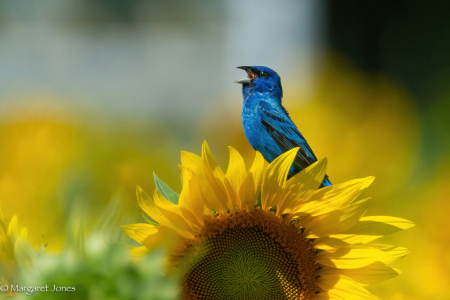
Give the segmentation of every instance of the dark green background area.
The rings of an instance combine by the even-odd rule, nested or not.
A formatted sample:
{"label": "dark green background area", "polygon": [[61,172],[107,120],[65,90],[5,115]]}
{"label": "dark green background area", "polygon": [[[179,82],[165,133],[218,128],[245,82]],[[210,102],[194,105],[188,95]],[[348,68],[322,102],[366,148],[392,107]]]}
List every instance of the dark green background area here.
{"label": "dark green background area", "polygon": [[422,158],[425,162],[423,168],[432,170],[447,153],[450,148],[450,57],[450,2],[441,0],[427,2],[418,0],[406,1],[335,1],[331,0],[326,2],[326,16],[327,42],[330,48],[347,57],[359,68],[370,73],[381,74],[393,80],[406,89],[417,107],[422,123],[423,136],[421,148]]}

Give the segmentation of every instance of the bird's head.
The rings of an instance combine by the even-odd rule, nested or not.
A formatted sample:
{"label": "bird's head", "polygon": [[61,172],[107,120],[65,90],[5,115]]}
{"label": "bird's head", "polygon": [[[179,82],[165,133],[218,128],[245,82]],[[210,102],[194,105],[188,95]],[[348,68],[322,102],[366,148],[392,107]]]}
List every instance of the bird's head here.
{"label": "bird's head", "polygon": [[261,93],[281,100],[282,96],[282,90],[281,81],[279,76],[276,72],[269,68],[262,66],[242,66],[237,68],[247,71],[248,78],[244,78],[236,81],[236,83],[239,83],[243,85],[243,90],[244,99],[251,95]]}

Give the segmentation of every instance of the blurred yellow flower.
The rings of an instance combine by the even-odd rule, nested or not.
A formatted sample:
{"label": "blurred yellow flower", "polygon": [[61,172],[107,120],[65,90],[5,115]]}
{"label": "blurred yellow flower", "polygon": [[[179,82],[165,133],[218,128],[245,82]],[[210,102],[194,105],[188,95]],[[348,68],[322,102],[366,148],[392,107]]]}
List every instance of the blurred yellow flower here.
{"label": "blurred yellow flower", "polygon": [[370,199],[355,200],[373,182],[373,177],[353,180],[318,190],[326,171],[326,159],[322,159],[286,181],[287,175],[298,149],[294,149],[280,156],[267,167],[260,153],[257,153],[252,166],[248,172],[243,159],[235,149],[230,147],[230,161],[226,174],[218,166],[205,142],[202,148],[202,157],[188,152],[182,152],[180,167],[183,185],[179,199],[167,198],[157,189],[152,198],[138,187],[138,203],[154,224],[132,224],[121,227],[124,232],[143,245],[134,251],[143,253],[150,251],[164,243],[168,249],[168,268],[177,265],[182,279],[183,299],[263,299],[377,299],[362,286],[386,280],[398,275],[399,271],[386,265],[409,253],[407,249],[394,246],[368,243],[387,234],[414,226],[410,221],[393,217],[365,216]]}
{"label": "blurred yellow flower", "polygon": [[[144,184],[146,188],[153,188],[151,176],[146,170],[167,165],[167,160],[162,158],[161,153],[168,153],[164,150],[171,142],[170,135],[159,128],[141,128],[139,134],[132,127],[134,123],[127,123],[127,128],[123,125],[111,125],[89,119],[76,109],[62,108],[58,112],[51,111],[52,105],[34,107],[33,113],[12,110],[0,123],[0,190],[0,201],[5,217],[18,216],[23,224],[29,229],[29,240],[34,245],[39,245],[42,235],[48,246],[46,251],[53,252],[60,251],[65,243],[67,226],[67,222],[74,205],[82,205],[87,215],[86,230],[94,225],[92,221],[100,209],[104,208],[111,195],[120,190],[125,194],[121,199],[124,205],[120,215],[140,216],[134,198],[136,182]],[[161,173],[166,177],[174,178],[178,170],[174,167],[173,169],[164,168]],[[142,135],[152,137],[148,139],[142,139]],[[156,145],[153,140],[161,140]]]}
{"label": "blurred yellow flower", "polygon": [[78,132],[70,125],[43,120],[25,121],[0,126],[0,142],[5,146],[0,149],[1,168],[0,173],[0,199],[6,215],[17,214],[29,229],[31,237],[41,237],[43,234],[51,249],[58,249],[63,243],[64,226],[58,226],[64,223],[63,205],[59,200],[57,187],[63,179],[69,165],[73,163],[80,154],[81,143]]}
{"label": "blurred yellow flower", "polygon": [[3,284],[10,283],[15,274],[18,264],[29,266],[31,258],[28,254],[28,250],[29,250],[27,238],[28,233],[26,228],[19,229],[17,216],[14,216],[9,220],[4,217],[0,208],[0,283]]}

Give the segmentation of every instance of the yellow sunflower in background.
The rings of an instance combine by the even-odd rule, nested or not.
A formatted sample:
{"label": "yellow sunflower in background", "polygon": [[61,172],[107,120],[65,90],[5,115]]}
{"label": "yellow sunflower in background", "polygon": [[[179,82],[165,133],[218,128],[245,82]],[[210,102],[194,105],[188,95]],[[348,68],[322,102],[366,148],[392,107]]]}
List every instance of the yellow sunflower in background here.
{"label": "yellow sunflower in background", "polygon": [[160,183],[152,198],[138,187],[138,202],[151,224],[135,224],[123,226],[124,232],[144,246],[135,248],[135,253],[144,254],[164,244],[167,248],[167,266],[181,275],[182,299],[377,299],[362,286],[385,280],[398,275],[399,271],[386,265],[409,253],[407,249],[400,247],[368,243],[384,235],[414,226],[411,222],[400,218],[373,216],[364,217],[368,207],[369,199],[355,200],[374,181],[372,176],[318,189],[325,175],[327,159],[322,159],[286,181],[287,176],[298,149],[294,149],[282,155],[267,166],[261,154],[257,152],[251,168],[248,172],[238,151],[230,147],[230,162],[226,173],[217,165],[205,141],[202,148],[202,157],[182,151],[180,167],[183,185],[179,196]]}

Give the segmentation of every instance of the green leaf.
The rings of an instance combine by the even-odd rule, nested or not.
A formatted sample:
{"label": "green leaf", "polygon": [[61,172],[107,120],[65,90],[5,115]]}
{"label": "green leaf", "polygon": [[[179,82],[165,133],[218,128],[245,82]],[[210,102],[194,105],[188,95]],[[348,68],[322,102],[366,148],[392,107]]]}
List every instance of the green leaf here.
{"label": "green leaf", "polygon": [[154,173],[154,178],[156,187],[159,192],[167,199],[171,202],[175,204],[178,204],[179,194],[174,191],[167,185]]}

